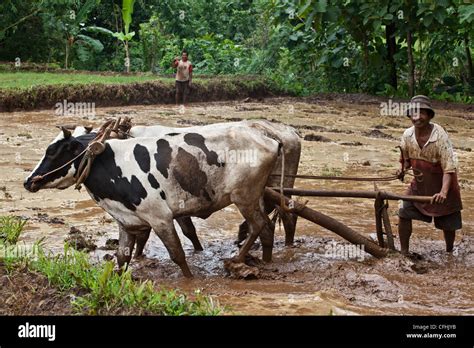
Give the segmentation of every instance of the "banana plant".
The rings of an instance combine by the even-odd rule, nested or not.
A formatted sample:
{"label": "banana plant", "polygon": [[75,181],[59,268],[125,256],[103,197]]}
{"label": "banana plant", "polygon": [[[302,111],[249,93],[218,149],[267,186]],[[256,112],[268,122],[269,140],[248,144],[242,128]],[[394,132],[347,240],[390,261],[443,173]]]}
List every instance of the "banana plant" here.
{"label": "banana plant", "polygon": [[84,23],[92,10],[100,4],[100,0],[86,0],[76,11],[72,9],[68,11],[60,22],[60,24],[65,34],[66,38],[65,63],[65,68],[68,69],[72,47],[77,44],[80,44],[82,48],[86,47],[96,52],[102,51],[103,47],[102,43],[100,41],[85,35],[79,33],[83,29]]}
{"label": "banana plant", "polygon": [[125,67],[128,74],[130,71],[129,43],[135,35],[134,31],[130,32],[129,30],[132,19],[133,9],[135,0],[123,0],[122,5],[122,20],[124,24],[124,32],[114,32],[108,29],[101,27],[94,26],[86,28],[88,31],[100,33],[115,37],[124,45],[125,53]]}

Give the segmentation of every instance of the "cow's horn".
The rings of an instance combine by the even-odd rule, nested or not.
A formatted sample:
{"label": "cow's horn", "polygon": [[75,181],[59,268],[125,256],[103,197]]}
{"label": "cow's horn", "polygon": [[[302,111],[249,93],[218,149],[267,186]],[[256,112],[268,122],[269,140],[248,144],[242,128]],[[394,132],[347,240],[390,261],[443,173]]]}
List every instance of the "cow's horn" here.
{"label": "cow's horn", "polygon": [[66,128],[67,127],[61,126],[61,130],[62,130],[64,135],[64,139],[66,139],[70,138],[72,134],[71,135],[71,131]]}

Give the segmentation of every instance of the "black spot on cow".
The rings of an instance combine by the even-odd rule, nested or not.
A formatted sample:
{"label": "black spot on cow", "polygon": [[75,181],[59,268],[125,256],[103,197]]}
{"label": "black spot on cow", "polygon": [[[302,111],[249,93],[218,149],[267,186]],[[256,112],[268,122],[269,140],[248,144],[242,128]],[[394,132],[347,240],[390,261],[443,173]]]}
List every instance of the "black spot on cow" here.
{"label": "black spot on cow", "polygon": [[148,175],[148,180],[152,188],[156,189],[160,188],[160,185],[154,176],[150,173]]}
{"label": "black spot on cow", "polygon": [[140,168],[144,173],[148,173],[150,170],[150,155],[146,147],[142,146],[143,145],[136,144],[133,151],[134,156]]}
{"label": "black spot on cow", "polygon": [[165,135],[169,136],[176,136],[180,134],[181,133],[169,133]]}
{"label": "black spot on cow", "polygon": [[115,164],[114,152],[107,143],[105,150],[102,154],[98,155],[94,161],[90,174],[84,183],[93,196],[96,201],[107,199],[117,201],[121,203],[130,210],[135,211],[137,207],[143,199],[147,197],[147,192],[137,177],[133,175],[130,181],[127,177],[122,177],[122,171],[120,167]]}
{"label": "black spot on cow", "polygon": [[164,191],[162,191],[161,190],[160,195],[163,200],[166,200],[166,195]]}
{"label": "black spot on cow", "polygon": [[168,178],[168,171],[171,160],[171,156],[172,150],[169,144],[169,142],[163,139],[159,139],[157,142],[157,152],[154,156],[156,162],[156,166],[159,172],[166,178]]}
{"label": "black spot on cow", "polygon": [[194,196],[199,197],[203,196],[206,200],[211,201],[211,199],[207,191],[206,192],[207,177],[206,173],[201,170],[197,159],[191,154],[182,148],[180,146],[176,159],[176,165],[173,169],[173,174],[181,188]]}
{"label": "black spot on cow", "polygon": [[210,165],[215,165],[219,167],[224,166],[225,164],[218,161],[218,156],[216,152],[214,151],[210,151],[205,144],[205,139],[202,135],[195,133],[189,133],[184,135],[184,141],[189,145],[197,147],[203,151],[205,153],[207,162]]}

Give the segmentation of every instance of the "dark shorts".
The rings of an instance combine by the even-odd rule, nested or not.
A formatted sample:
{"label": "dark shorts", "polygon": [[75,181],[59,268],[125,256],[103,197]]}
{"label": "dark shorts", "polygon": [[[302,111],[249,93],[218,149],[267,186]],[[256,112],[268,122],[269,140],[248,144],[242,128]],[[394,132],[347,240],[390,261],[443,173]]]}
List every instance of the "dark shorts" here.
{"label": "dark shorts", "polygon": [[189,81],[176,81],[176,89],[177,93],[182,94],[186,94],[186,96],[189,92]]}
{"label": "dark shorts", "polygon": [[[457,230],[462,228],[462,223],[461,212],[457,211],[448,215],[436,217],[434,217],[434,223],[436,228],[438,229],[450,231]],[[423,221],[428,223],[432,223],[433,217],[431,216],[425,215],[418,210],[412,202],[404,201],[401,207],[398,212],[398,216],[405,219]]]}

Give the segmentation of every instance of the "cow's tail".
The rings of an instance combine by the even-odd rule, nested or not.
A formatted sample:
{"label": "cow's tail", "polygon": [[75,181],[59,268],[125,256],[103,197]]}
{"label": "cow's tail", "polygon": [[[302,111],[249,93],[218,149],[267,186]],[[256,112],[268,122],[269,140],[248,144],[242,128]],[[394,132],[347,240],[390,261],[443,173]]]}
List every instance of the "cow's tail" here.
{"label": "cow's tail", "polygon": [[279,152],[281,153],[282,159],[282,163],[280,181],[280,197],[281,199],[280,204],[281,208],[282,208],[286,207],[285,200],[284,192],[283,187],[284,183],[285,171],[285,152],[283,146],[283,144],[281,140],[279,140]]}
{"label": "cow's tail", "polygon": [[280,206],[283,210],[287,211],[290,209],[286,206],[284,192],[285,168],[285,151],[283,141],[278,136],[274,134],[270,135],[266,134],[268,136],[278,142],[278,155],[281,155],[282,163],[280,177]]}
{"label": "cow's tail", "polygon": [[265,136],[274,140],[278,143],[278,151],[277,156],[281,155],[282,159],[282,164],[280,176],[280,194],[281,198],[280,203],[281,208],[286,211],[290,211],[289,210],[285,203],[285,199],[283,187],[284,187],[285,171],[285,152],[283,140],[279,136],[273,132],[268,128],[261,124],[256,124],[252,126],[254,127],[262,132]]}

